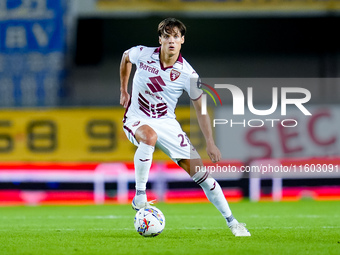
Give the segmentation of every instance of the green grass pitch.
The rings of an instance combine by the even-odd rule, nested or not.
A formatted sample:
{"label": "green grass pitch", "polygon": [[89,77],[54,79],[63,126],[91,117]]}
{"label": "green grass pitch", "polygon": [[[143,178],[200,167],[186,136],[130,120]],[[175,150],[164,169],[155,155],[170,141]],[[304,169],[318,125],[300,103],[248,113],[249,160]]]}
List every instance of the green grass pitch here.
{"label": "green grass pitch", "polygon": [[340,201],[329,201],[319,202],[307,200],[298,202],[268,202],[252,203],[247,201],[230,204],[234,215],[240,222],[246,222],[252,237],[234,237],[226,226],[225,220],[211,204],[168,204],[160,203],[155,205],[164,212],[166,219],[166,226],[162,234],[153,238],[144,238],[136,233],[133,226],[134,213],[129,205],[79,206],[48,206],[26,207],[0,207],[0,254],[4,255],[11,254],[59,254],[135,254],[258,254],[340,254]]}

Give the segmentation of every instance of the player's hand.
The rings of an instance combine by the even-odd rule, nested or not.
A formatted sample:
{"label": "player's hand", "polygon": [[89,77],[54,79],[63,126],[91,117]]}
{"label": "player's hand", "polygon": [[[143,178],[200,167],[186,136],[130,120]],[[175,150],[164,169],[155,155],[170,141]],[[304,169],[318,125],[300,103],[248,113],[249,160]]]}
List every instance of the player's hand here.
{"label": "player's hand", "polygon": [[207,151],[207,153],[213,163],[215,163],[221,160],[221,153],[220,151],[215,144],[210,144],[212,145],[208,145],[206,149]]}
{"label": "player's hand", "polygon": [[130,94],[127,92],[123,92],[125,91],[121,92],[120,97],[120,104],[125,108],[129,107],[128,106],[128,104],[130,100]]}

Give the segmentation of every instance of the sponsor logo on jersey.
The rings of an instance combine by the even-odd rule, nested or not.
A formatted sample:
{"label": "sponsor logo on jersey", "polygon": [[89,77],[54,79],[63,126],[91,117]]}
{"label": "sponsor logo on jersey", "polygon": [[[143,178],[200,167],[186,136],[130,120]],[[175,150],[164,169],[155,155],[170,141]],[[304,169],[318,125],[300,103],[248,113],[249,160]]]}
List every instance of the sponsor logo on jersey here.
{"label": "sponsor logo on jersey", "polygon": [[149,79],[151,82],[152,83],[147,83],[147,85],[152,92],[154,93],[163,91],[163,90],[162,86],[166,86],[166,85],[162,78],[160,77],[162,76],[157,76],[155,77],[149,77]]}
{"label": "sponsor logo on jersey", "polygon": [[159,72],[159,70],[157,68],[153,67],[150,66],[141,62],[139,67],[144,70],[157,75]]}
{"label": "sponsor logo on jersey", "polygon": [[162,97],[150,92],[151,91],[147,91],[146,89],[145,94],[146,94],[151,96],[159,100],[163,100],[163,98]]}
{"label": "sponsor logo on jersey", "polygon": [[179,77],[181,73],[179,71],[172,69],[170,73],[170,77],[171,81],[174,81]]}
{"label": "sponsor logo on jersey", "polygon": [[148,65],[149,64],[157,63],[155,61],[147,61]]}

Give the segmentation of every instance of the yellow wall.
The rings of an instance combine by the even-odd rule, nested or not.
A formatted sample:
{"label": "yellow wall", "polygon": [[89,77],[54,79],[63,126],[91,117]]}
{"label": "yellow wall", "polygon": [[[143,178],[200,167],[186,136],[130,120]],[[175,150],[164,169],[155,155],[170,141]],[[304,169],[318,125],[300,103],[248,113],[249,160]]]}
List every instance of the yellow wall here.
{"label": "yellow wall", "polygon": [[[28,110],[11,110],[1,111],[0,118],[0,161],[132,161],[136,147],[128,141],[122,128],[122,120],[124,113],[124,109],[120,108],[99,108],[83,109],[75,108],[73,109],[50,109],[42,110],[38,109]],[[183,124],[183,128],[188,134],[190,130],[190,107],[184,107],[182,108],[177,108],[176,113],[178,121]],[[192,134],[194,134],[193,142],[200,143],[203,141],[198,127],[194,127]],[[156,150],[154,157],[155,160],[169,160],[163,152]],[[205,151],[203,146],[201,152]]]}

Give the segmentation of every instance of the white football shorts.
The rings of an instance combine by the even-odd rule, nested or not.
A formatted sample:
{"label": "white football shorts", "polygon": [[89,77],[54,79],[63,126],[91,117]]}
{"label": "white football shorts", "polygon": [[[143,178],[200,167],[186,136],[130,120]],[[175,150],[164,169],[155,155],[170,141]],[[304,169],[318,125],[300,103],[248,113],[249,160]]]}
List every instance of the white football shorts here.
{"label": "white football shorts", "polygon": [[157,134],[158,138],[156,143],[156,147],[160,149],[167,155],[175,162],[178,163],[179,160],[184,159],[193,159],[200,158],[198,153],[191,143],[185,132],[182,129],[180,125],[176,119],[150,119],[146,120],[142,118],[134,117],[128,117],[125,122],[123,126],[124,131],[129,140],[135,145],[138,146],[138,142],[135,138],[135,133],[138,128],[144,125],[150,126]]}

